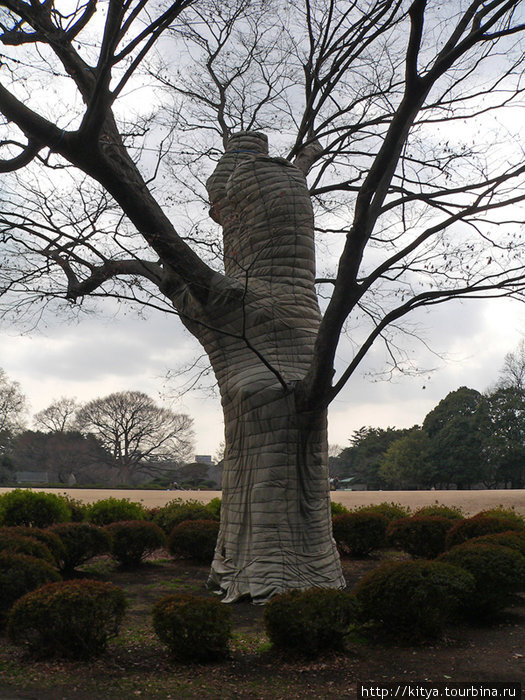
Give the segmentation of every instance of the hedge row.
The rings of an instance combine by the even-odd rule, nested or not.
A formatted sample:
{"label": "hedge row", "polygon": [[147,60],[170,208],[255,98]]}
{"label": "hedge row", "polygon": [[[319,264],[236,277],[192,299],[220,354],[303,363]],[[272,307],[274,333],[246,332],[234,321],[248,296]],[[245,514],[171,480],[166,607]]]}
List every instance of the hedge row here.
{"label": "hedge row", "polygon": [[[266,631],[274,649],[313,657],[326,650],[342,650],[349,631],[373,624],[401,639],[414,643],[441,634],[445,625],[460,618],[488,617],[511,603],[514,593],[525,590],[525,557],[519,551],[500,544],[468,542],[457,546],[434,560],[386,561],[361,579],[352,592],[328,589],[292,590],[276,596],[264,607],[264,622]],[[9,570],[15,571],[14,580],[30,580],[28,585],[39,588],[22,596],[13,604],[9,613],[7,630],[10,639],[38,658],[53,656],[81,659],[90,658],[103,652],[111,638],[117,635],[127,604],[123,592],[111,584],[87,580],[54,582],[52,568],[44,561],[21,554],[9,553],[0,556],[9,559]],[[213,599],[183,593],[161,598],[152,609],[153,628],[174,659],[184,662],[217,660],[228,656],[232,629],[230,608]]]}
{"label": "hedge row", "polygon": [[349,511],[338,504],[332,509],[333,535],[341,554],[357,557],[365,556],[376,550],[386,547],[394,547],[406,552],[415,558],[434,558],[456,545],[481,536],[509,532],[525,535],[525,520],[513,510],[500,507],[482,512],[470,518],[463,517],[459,509],[437,505],[425,507],[411,514],[395,504],[385,503]]}
{"label": "hedge row", "polygon": [[[423,559],[384,562],[360,580],[352,592],[316,589],[288,591],[273,598],[264,609],[264,620],[267,633],[275,649],[314,656],[326,649],[342,649],[347,635],[353,628],[373,624],[400,638],[414,642],[439,635],[446,624],[459,618],[486,619],[512,603],[516,593],[525,590],[524,536],[522,532],[509,531],[480,537],[455,546],[432,561]],[[0,623],[5,624],[11,640],[38,657],[55,656],[84,659],[102,653],[113,636],[117,635],[126,607],[123,591],[110,584],[86,580],[61,581],[56,568],[44,559],[5,549],[0,555]],[[153,608],[153,626],[159,638],[177,661],[204,661],[226,657],[231,636],[231,610],[216,600],[180,594],[164,597]],[[88,523],[71,523],[54,526],[55,533],[62,527],[81,534],[81,540],[96,548],[101,540],[91,539],[92,532],[103,533],[107,542],[123,533],[123,541],[135,544],[140,533],[147,533],[153,548],[163,532],[152,523],[130,521],[102,529]],[[140,560],[143,547],[135,550],[133,562]],[[61,561],[63,569],[68,558],[66,543]]]}
{"label": "hedge row", "polygon": [[18,488],[0,495],[0,526],[22,526],[44,528],[56,523],[65,522],[78,522],[87,521],[100,526],[120,521],[141,520],[153,521],[169,535],[175,525],[185,520],[196,519],[219,519],[221,499],[215,498],[209,503],[205,505],[198,501],[175,498],[162,507],[146,508],[140,503],[133,502],[126,498],[119,499],[111,497],[97,501],[91,504],[86,504],[65,494],[57,494]]}

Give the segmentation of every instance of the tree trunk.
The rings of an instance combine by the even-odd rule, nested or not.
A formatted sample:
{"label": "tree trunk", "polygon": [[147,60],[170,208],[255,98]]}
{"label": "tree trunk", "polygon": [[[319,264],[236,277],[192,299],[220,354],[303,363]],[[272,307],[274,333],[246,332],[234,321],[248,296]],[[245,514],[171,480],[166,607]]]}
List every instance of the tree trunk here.
{"label": "tree trunk", "polygon": [[226,603],[249,595],[254,602],[262,602],[275,594],[291,588],[326,587],[344,588],[339,558],[331,533],[330,495],[327,464],[326,422],[324,412],[314,417],[297,415],[294,392],[286,393],[278,382],[266,385],[239,387],[239,399],[225,403],[225,423],[226,447],[221,515],[221,527],[209,582],[226,593]]}
{"label": "tree trunk", "polygon": [[223,591],[228,602],[247,595],[259,603],[288,588],[327,587],[340,588],[345,586],[337,550],[331,534],[331,523],[325,407],[310,413],[301,412],[296,389],[310,366],[320,314],[314,287],[315,270],[313,213],[304,175],[288,161],[268,157],[266,138],[254,132],[233,136],[207,185],[212,207],[211,216],[223,226],[225,278],[218,277],[216,288],[205,305],[178,299],[178,308],[186,307],[184,322],[202,343],[211,361],[220,389],[225,420],[225,452],[220,532],[209,582]]}

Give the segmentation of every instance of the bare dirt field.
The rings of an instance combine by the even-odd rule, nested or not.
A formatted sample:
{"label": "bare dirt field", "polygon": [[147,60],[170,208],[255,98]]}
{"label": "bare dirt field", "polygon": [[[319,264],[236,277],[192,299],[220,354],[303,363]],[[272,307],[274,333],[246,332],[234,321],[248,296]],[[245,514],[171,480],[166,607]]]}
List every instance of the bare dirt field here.
{"label": "bare dirt field", "polygon": [[[497,506],[512,507],[525,516],[525,490],[512,490],[480,490],[458,491],[454,490],[432,491],[342,491],[332,492],[332,500],[341,503],[348,508],[391,501],[414,509],[437,502],[447,505],[453,505],[461,507],[466,515],[472,515],[482,510]],[[175,498],[194,499],[207,503],[215,497],[221,497],[221,491],[179,491],[103,489],[36,488],[32,490],[67,494],[86,503],[91,503],[108,497],[125,498],[141,503],[147,507],[162,506]],[[7,488],[0,488],[0,493],[11,490]]]}

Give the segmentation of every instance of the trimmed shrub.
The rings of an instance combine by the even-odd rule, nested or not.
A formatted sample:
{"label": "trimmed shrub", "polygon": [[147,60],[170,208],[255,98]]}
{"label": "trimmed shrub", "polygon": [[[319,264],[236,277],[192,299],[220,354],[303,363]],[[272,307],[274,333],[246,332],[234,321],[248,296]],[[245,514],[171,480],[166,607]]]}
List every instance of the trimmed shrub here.
{"label": "trimmed shrub", "polygon": [[210,502],[205,505],[206,509],[211,513],[212,517],[218,520],[220,519],[220,515],[222,503],[222,499],[218,497],[214,497]]}
{"label": "trimmed shrub", "polygon": [[108,640],[117,635],[127,605],[124,592],[113,584],[87,580],[53,583],[27,594],[16,603],[11,610],[8,621],[8,634],[11,642],[24,647],[35,656],[42,658],[54,656],[78,659],[88,659],[103,652],[106,648]]}
{"label": "trimmed shrub", "polygon": [[370,620],[381,624],[384,628],[409,641],[415,641],[440,635],[446,622],[452,618],[472,593],[475,585],[473,576],[458,566],[439,561],[414,560],[416,561],[385,562],[362,578],[353,591],[360,605],[364,620]]}
{"label": "trimmed shrub", "polygon": [[504,517],[502,518],[497,516],[478,514],[479,515],[459,521],[451,528],[447,534],[446,541],[446,548],[449,549],[466,541],[483,535],[509,531],[509,530],[522,531],[523,527],[516,521]]}
{"label": "trimmed shrub", "polygon": [[7,614],[14,602],[27,593],[34,590],[47,583],[59,581],[60,576],[54,567],[44,560],[22,554],[7,552],[0,552],[0,627],[5,624]]}
{"label": "trimmed shrub", "polygon": [[219,529],[219,522],[212,520],[191,520],[182,522],[174,527],[168,539],[168,549],[173,556],[184,558],[206,563],[211,562],[213,558]]}
{"label": "trimmed shrub", "polygon": [[194,500],[185,501],[179,497],[169,502],[157,511],[153,518],[153,522],[163,529],[168,536],[175,526],[185,521],[198,520],[218,520],[212,513],[208,507],[204,506],[201,502]]}
{"label": "trimmed shrub", "polygon": [[231,617],[231,610],[217,600],[184,594],[177,594],[164,597],[155,604],[152,611],[153,627],[161,642],[166,645],[175,659],[186,662],[196,661],[205,662],[227,657],[232,628]]}
{"label": "trimmed shrub", "polygon": [[332,520],[333,526],[333,535],[339,549],[344,554],[349,554],[355,557],[362,557],[367,555],[371,552],[384,546],[386,541],[386,530],[388,523],[387,517],[379,513],[362,510],[334,516]]}
{"label": "trimmed shrub", "polygon": [[394,503],[383,502],[378,504],[363,506],[356,508],[354,512],[358,512],[373,513],[383,515],[389,521],[410,516],[411,510],[409,506],[404,506]]}
{"label": "trimmed shrub", "polygon": [[0,528],[0,538],[4,533],[8,534],[8,533],[25,537],[31,537],[45,545],[52,555],[55,563],[58,563],[64,552],[64,547],[61,539],[50,531],[37,528],[32,528],[24,526],[15,526],[9,527]]}
{"label": "trimmed shrub", "polygon": [[468,541],[469,544],[490,544],[508,547],[517,551],[525,556],[525,533],[521,533],[517,531],[508,531],[487,535],[485,535]]}
{"label": "trimmed shrub", "polygon": [[43,560],[52,565],[57,564],[49,549],[35,538],[7,532],[0,532],[0,551],[3,551],[28,555]]}
{"label": "trimmed shrub", "polygon": [[[505,507],[502,505],[482,511],[476,515],[478,515],[485,517],[494,517],[500,519],[504,519],[512,521],[517,527],[516,529],[521,529],[525,531],[525,518],[512,507]],[[508,529],[514,529],[513,527]]]}
{"label": "trimmed shrub", "polygon": [[347,592],[333,589],[310,588],[306,590],[289,590],[272,598],[265,606],[264,615],[265,628],[271,642],[277,649],[291,651],[312,657],[327,649],[341,650],[344,646],[344,639],[350,625],[358,619],[358,605],[354,596]]}
{"label": "trimmed shrub", "polygon": [[461,508],[457,506],[448,506],[437,503],[427,506],[425,506],[415,511],[414,516],[422,516],[426,517],[431,516],[436,516],[449,519],[453,521],[464,519],[464,514]]}
{"label": "trimmed shrub", "polygon": [[15,526],[20,525],[44,528],[54,523],[70,521],[71,511],[64,501],[53,493],[35,492],[28,489],[15,489],[0,496],[0,525],[7,526]]}
{"label": "trimmed shrub", "polygon": [[120,499],[109,497],[110,498],[100,500],[88,506],[87,513],[87,520],[95,525],[104,526],[114,522],[137,520],[145,520],[145,511],[141,503],[131,502],[128,498]]}
{"label": "trimmed shrub", "polygon": [[76,499],[69,495],[65,493],[57,495],[64,502],[71,512],[71,516],[70,520],[73,522],[81,522],[87,520],[87,513],[89,508],[88,504],[85,503],[78,499]]}
{"label": "trimmed shrub", "polygon": [[502,546],[491,544],[475,544],[467,542],[453,548],[439,557],[439,561],[459,566],[471,573],[475,580],[475,590],[465,603],[464,612],[467,617],[477,617],[481,614],[487,615],[497,612],[510,604],[513,594],[524,589],[525,585],[525,557],[515,550]]}
{"label": "trimmed shrub", "polygon": [[347,508],[342,504],[338,502],[331,501],[330,503],[331,513],[332,517],[336,515],[337,515],[350,512],[348,508]]}
{"label": "trimmed shrub", "polygon": [[111,523],[105,529],[109,537],[111,556],[123,566],[132,568],[140,565],[143,559],[158,549],[164,547],[167,539],[161,528],[151,522],[138,520],[139,521],[127,521]]}
{"label": "trimmed shrub", "polygon": [[392,521],[387,528],[387,540],[390,545],[397,547],[415,557],[433,559],[445,550],[445,539],[448,531],[454,523],[449,519],[437,516],[415,516]]}
{"label": "trimmed shrub", "polygon": [[64,548],[64,552],[59,562],[59,568],[62,573],[66,575],[70,575],[76,567],[86,562],[95,556],[109,552],[110,544],[108,534],[101,528],[91,523],[84,522],[80,523],[68,523],[58,524],[50,528],[51,532],[59,537],[63,544]]}

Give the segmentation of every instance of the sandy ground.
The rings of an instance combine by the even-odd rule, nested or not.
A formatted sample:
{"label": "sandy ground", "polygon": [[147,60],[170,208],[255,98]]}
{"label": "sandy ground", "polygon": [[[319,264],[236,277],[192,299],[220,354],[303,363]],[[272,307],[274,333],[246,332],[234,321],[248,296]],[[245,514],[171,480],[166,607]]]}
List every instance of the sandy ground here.
{"label": "sandy ground", "polygon": [[[410,506],[413,509],[438,502],[442,504],[460,506],[466,514],[472,515],[482,510],[500,505],[507,507],[512,506],[519,512],[525,516],[525,490],[509,490],[435,491],[341,491],[332,492],[332,500],[351,508],[357,506],[387,502],[392,502]],[[221,491],[179,491],[91,489],[67,489],[35,488],[34,491],[42,491],[58,493],[66,493],[72,497],[88,503],[110,497],[127,498],[132,501],[140,502],[147,507],[162,506],[175,498],[194,499],[206,503],[215,497],[221,497]],[[0,494],[12,489],[0,488]]]}

